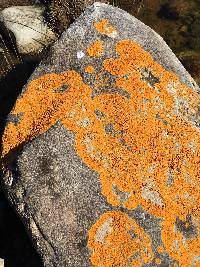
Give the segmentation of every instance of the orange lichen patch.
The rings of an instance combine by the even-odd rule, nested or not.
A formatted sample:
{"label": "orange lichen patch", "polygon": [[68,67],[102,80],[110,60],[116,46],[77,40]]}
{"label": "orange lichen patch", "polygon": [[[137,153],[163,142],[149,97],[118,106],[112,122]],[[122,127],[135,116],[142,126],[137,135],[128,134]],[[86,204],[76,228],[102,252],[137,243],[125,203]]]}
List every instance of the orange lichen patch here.
{"label": "orange lichen patch", "polygon": [[159,246],[158,248],[157,246],[157,252],[161,254],[162,252],[163,254],[164,250],[163,246]]}
{"label": "orange lichen patch", "polygon": [[[168,252],[171,257],[179,261],[180,265],[181,266],[185,267],[192,266],[199,266],[200,264],[199,255],[200,257],[200,238],[196,235],[190,238],[185,237],[183,233],[182,233],[176,228],[175,223],[175,219],[174,217],[174,221],[169,220],[166,218],[164,222],[162,224],[162,238]],[[193,265],[193,264],[196,260],[196,264]]]}
{"label": "orange lichen patch", "polygon": [[159,265],[163,262],[162,261],[160,258],[156,258],[155,261],[156,264]]}
{"label": "orange lichen patch", "polygon": [[132,219],[126,214],[122,212],[117,211],[107,212],[101,216],[97,222],[93,225],[89,232],[88,246],[92,250],[91,261],[94,267],[103,266],[108,266],[106,267],[117,266],[126,267],[130,266],[134,267],[149,263],[153,259],[153,254],[151,248],[151,243],[150,239],[143,229],[138,226],[133,219]]}
{"label": "orange lichen patch", "polygon": [[[69,71],[61,74],[47,74],[37,79],[30,82],[28,88],[22,97],[18,99],[16,104],[11,114],[16,114],[23,112],[24,114],[17,125],[15,125],[12,123],[8,123],[3,136],[3,155],[5,155],[14,148],[21,144],[21,143],[26,142],[36,136],[48,130],[51,126],[55,124],[57,120],[63,116],[67,110],[69,105],[70,107],[76,100],[84,91],[87,86],[82,82],[81,76],[77,73],[73,71]],[[67,92],[62,93],[56,90],[65,84],[68,88]],[[78,86],[79,90],[75,90]]]}
{"label": "orange lichen patch", "polygon": [[[200,161],[200,133],[190,119],[195,117],[200,102],[199,95],[190,88],[180,82],[176,75],[166,70],[152,59],[149,53],[145,51],[133,41],[124,40],[117,43],[116,50],[119,56],[113,59],[109,58],[103,61],[103,70],[94,74],[95,88],[91,88],[84,83],[80,75],[74,71],[69,71],[59,74],[47,74],[31,82],[22,97],[18,99],[12,113],[14,115],[23,114],[17,124],[10,122],[6,127],[3,138],[3,156],[24,142],[26,142],[46,131],[60,119],[66,128],[74,132],[76,137],[76,149],[78,154],[89,167],[99,173],[102,186],[102,192],[109,203],[115,206],[123,206],[129,209],[133,209],[140,205],[147,211],[156,216],[166,218],[171,228],[177,215],[183,221],[188,214],[194,214],[195,218],[199,216],[198,206],[199,196],[198,188],[200,175],[199,165]],[[105,73],[115,76],[114,87],[128,93],[131,97],[126,97],[115,92],[105,92]],[[98,49],[94,48],[97,43],[102,49],[102,44],[97,41],[88,49],[89,56],[99,56]],[[184,253],[172,255],[176,258],[184,259]],[[92,98],[92,89],[98,90],[98,94]],[[60,90],[63,86],[67,88],[64,92]],[[167,243],[166,247],[170,248],[172,243]],[[97,110],[102,116],[95,115]],[[165,244],[168,238],[163,238]]]}
{"label": "orange lichen patch", "polygon": [[95,21],[94,26],[98,32],[100,32],[102,34],[109,35],[107,36],[112,36],[114,32],[115,33],[116,33],[116,29],[109,23],[108,19],[103,19],[98,22],[96,22]]}
{"label": "orange lichen patch", "polygon": [[89,55],[89,56],[94,57],[98,57],[102,56],[104,51],[103,42],[99,40],[98,40],[94,42],[87,48],[87,51]]}
{"label": "orange lichen patch", "polygon": [[[124,124],[120,129],[127,133],[127,128],[129,133],[125,135],[124,140],[132,149],[131,156],[129,160],[130,165],[137,166],[136,171],[132,172],[137,179],[139,187],[146,182],[146,197],[139,198],[139,202],[148,210],[156,215],[162,215],[170,213],[178,214],[184,216],[191,212],[192,208],[197,204],[198,197],[197,183],[199,175],[199,144],[200,136],[196,129],[186,119],[179,116],[180,110],[176,115],[175,111],[176,107],[176,99],[181,95],[183,89],[185,95],[190,95],[191,89],[179,83],[177,77],[169,72],[166,72],[162,67],[155,63],[149,54],[143,50],[138,44],[126,40],[118,43],[116,50],[120,57],[116,59],[108,59],[104,61],[104,66],[107,71],[118,77],[116,81],[116,85],[128,91],[132,96],[126,105],[130,105],[134,113],[124,107],[117,118],[111,118],[115,122],[115,126]],[[145,81],[141,79],[142,71],[136,71],[143,68],[151,68],[153,73],[162,81],[155,84],[155,88],[151,88]],[[193,92],[193,96],[191,99],[192,105],[188,104],[192,114],[193,113],[192,106],[196,105],[199,100],[199,96]],[[135,196],[132,196],[124,205],[129,208],[135,208]],[[192,139],[196,140],[196,148],[193,152],[187,147]],[[176,82],[175,88],[176,92],[175,96],[171,95],[167,86],[171,85]],[[173,185],[168,187],[167,182],[170,171],[173,178]],[[186,176],[190,176],[191,182],[186,181]],[[155,165],[154,172],[148,171]],[[119,105],[122,105],[122,98]],[[125,74],[128,77],[124,78]],[[134,146],[137,150],[133,149]]]}
{"label": "orange lichen patch", "polygon": [[85,72],[91,74],[95,72],[95,71],[94,67],[89,65],[90,66],[86,66],[85,68]]}

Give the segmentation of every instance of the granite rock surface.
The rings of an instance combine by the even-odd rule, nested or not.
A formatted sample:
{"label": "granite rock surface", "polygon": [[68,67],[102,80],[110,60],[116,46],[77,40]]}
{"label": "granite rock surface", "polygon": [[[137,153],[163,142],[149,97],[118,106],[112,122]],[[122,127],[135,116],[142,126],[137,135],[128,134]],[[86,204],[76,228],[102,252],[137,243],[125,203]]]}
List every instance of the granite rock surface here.
{"label": "granite rock surface", "polygon": [[53,46],[48,56],[34,72],[18,99],[14,108],[8,117],[3,139],[2,163],[4,171],[3,186],[8,198],[24,223],[26,228],[46,267],[59,266],[160,266],[177,265],[198,266],[199,257],[198,238],[198,191],[197,187],[199,175],[199,88],[160,36],[140,21],[121,10],[105,4],[95,3],[86,10],[63,34]]}

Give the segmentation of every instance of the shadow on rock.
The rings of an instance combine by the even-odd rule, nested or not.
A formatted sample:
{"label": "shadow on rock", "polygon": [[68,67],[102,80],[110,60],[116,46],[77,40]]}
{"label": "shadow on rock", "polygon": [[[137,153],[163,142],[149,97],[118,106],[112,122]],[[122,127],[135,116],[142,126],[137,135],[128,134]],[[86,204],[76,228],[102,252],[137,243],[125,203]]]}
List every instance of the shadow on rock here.
{"label": "shadow on rock", "polygon": [[[6,198],[3,193],[0,187],[0,258],[3,258],[5,261],[5,267],[41,267],[43,266],[40,259],[32,245],[22,223],[16,214],[10,206]],[[15,103],[16,98],[20,93],[24,84],[26,84],[27,80],[35,68],[38,64],[38,61],[28,62],[22,63],[18,65],[13,69],[4,77],[0,81],[0,134],[2,138],[3,132],[7,115],[10,111]]]}

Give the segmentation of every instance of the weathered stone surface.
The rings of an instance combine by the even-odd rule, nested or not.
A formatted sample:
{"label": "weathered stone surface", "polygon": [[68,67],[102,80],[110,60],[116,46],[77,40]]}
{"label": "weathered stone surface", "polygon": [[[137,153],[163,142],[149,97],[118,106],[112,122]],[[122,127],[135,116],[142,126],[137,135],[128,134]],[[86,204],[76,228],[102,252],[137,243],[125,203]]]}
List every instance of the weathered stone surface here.
{"label": "weathered stone surface", "polygon": [[197,266],[199,259],[198,236],[198,192],[200,135],[199,130],[199,88],[160,36],[148,27],[122,10],[104,4],[96,3],[83,13],[80,17],[62,36],[51,49],[49,57],[41,63],[29,80],[8,119],[3,139],[4,187],[8,197],[23,221],[46,266],[165,266],[179,264],[183,266]]}

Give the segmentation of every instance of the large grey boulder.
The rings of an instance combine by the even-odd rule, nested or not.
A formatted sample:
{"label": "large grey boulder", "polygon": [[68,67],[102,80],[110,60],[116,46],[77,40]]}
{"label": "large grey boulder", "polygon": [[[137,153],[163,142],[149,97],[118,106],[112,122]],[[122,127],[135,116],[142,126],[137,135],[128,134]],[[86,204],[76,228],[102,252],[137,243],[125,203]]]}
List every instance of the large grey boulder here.
{"label": "large grey boulder", "polygon": [[21,218],[34,244],[42,258],[44,265],[48,267],[57,266],[165,266],[179,264],[183,266],[197,266],[199,261],[197,231],[198,225],[197,192],[199,141],[199,88],[161,37],[140,21],[121,10],[105,4],[95,3],[84,12],[69,28],[53,46],[48,56],[35,71],[19,97],[13,110],[8,117],[3,139],[2,163],[4,172],[3,186],[8,198]]}

